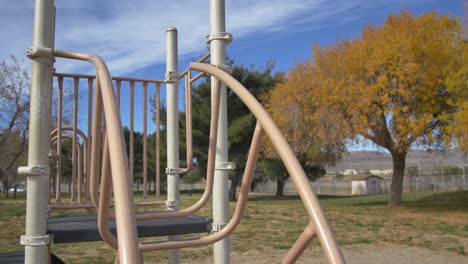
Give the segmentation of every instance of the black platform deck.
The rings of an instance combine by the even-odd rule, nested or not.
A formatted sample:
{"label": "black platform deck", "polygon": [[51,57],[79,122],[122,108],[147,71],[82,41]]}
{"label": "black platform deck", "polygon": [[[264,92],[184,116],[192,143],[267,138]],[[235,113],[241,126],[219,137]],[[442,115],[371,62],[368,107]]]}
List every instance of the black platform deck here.
{"label": "black platform deck", "polygon": [[[95,241],[101,240],[97,225],[97,214],[79,215],[53,216],[48,219],[48,228],[47,233],[53,235],[53,242],[58,244],[61,243],[69,243]],[[211,227],[211,220],[202,217],[194,216],[188,216],[190,217],[152,220],[137,221],[137,229],[139,237],[150,237],[176,235],[199,233],[205,233],[210,231]],[[109,224],[111,232],[115,235],[116,231],[115,221]]]}
{"label": "black platform deck", "polygon": [[[24,249],[20,251],[11,252],[5,253],[1,253],[0,256],[0,264],[24,264]],[[65,263],[53,254],[51,252],[51,264],[63,264]]]}

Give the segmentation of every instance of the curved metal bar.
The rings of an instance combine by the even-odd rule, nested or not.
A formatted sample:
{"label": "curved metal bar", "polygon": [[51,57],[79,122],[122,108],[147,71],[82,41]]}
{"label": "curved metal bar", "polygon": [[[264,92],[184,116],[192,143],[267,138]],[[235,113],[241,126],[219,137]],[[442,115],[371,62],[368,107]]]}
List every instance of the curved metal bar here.
{"label": "curved metal bar", "polygon": [[[85,196],[85,200],[88,200],[89,194],[89,167],[88,160],[89,162],[88,155],[89,155],[88,150],[88,143],[87,138],[82,130],[76,128],[76,132],[81,138],[83,142],[83,149],[84,149],[83,153],[84,159],[82,162],[83,166],[84,164],[83,171],[81,174],[82,179],[86,182]],[[71,126],[61,126],[61,131],[73,131],[73,127]],[[56,127],[55,129],[51,131],[50,136],[51,138],[58,134],[59,128],[60,127]],[[81,205],[83,201],[83,200],[79,198],[78,200]],[[80,186],[77,188],[81,190]],[[81,194],[78,195],[81,197]]]}
{"label": "curved metal bar", "polygon": [[[211,57],[211,51],[208,52],[198,59],[197,62],[203,63],[204,62],[209,58]],[[180,78],[184,76],[188,73],[189,69],[188,68],[179,74]]]}
{"label": "curved metal bar", "polygon": [[[248,156],[237,204],[233,217],[227,225],[220,232],[196,239],[181,241],[164,241],[151,244],[140,243],[139,247],[142,252],[166,249],[203,246],[212,244],[224,238],[233,232],[242,219],[243,213],[247,203],[247,199],[251,184],[258,156],[260,149],[260,145],[264,136],[264,131],[258,122],[257,122]],[[116,238],[109,232],[107,220],[109,216],[105,207],[109,202],[110,195],[106,193],[107,194],[100,197],[106,197],[107,201],[102,201],[102,209],[100,209],[99,219],[98,220],[100,233],[104,240],[115,249],[117,249],[115,246]],[[108,174],[103,174],[103,179],[105,176],[105,180],[102,184],[109,180]]]}
{"label": "curved metal bar", "polygon": [[297,261],[300,256],[304,251],[309,243],[312,241],[316,234],[312,223],[309,222],[309,223],[290,250],[287,254],[283,259],[282,263],[285,264],[293,264]]}
{"label": "curved metal bar", "polygon": [[[119,194],[114,196],[115,204],[115,210],[117,230],[119,237],[118,241],[119,257],[121,263],[128,264],[133,263],[137,264],[141,263],[141,257],[138,245],[135,215],[133,200],[133,196],[129,174],[128,161],[126,153],[125,144],[121,122],[112,86],[112,81],[108,70],[103,60],[99,56],[73,52],[61,51],[55,50],[54,56],[89,61],[95,65],[100,86],[96,91],[99,96],[94,98],[98,109],[94,109],[95,113],[102,114],[98,111],[102,103],[103,105],[107,127],[106,131],[109,141],[113,143],[109,145],[109,151],[111,168],[114,176],[112,181],[114,192]],[[99,129],[93,128],[93,150],[97,150],[97,146],[96,141],[99,136]],[[96,169],[91,172],[96,174]],[[96,159],[94,154],[92,160]]]}
{"label": "curved metal bar", "polygon": [[[81,196],[81,191],[82,186],[81,186],[80,182],[83,178],[83,173],[82,168],[85,163],[87,163],[82,160],[86,159],[85,152],[86,154],[86,146],[84,141],[83,144],[80,149],[80,145],[77,141],[73,141],[73,136],[68,134],[64,134],[62,133],[60,140],[63,138],[72,139],[72,144],[76,146],[75,147],[77,151],[78,157],[77,161],[78,175],[78,195],[80,204],[82,203]],[[59,140],[58,134],[57,136],[56,134],[57,130],[53,130],[55,131],[55,135],[51,138],[50,143],[52,143]],[[55,206],[49,206],[49,208],[53,209],[57,209],[53,207]],[[83,208],[78,206],[73,208]],[[65,129],[61,128],[63,129],[61,130],[67,130]]]}
{"label": "curved metal bar", "polygon": [[167,241],[151,244],[140,244],[140,248],[142,252],[148,251],[168,249],[204,246],[214,243],[221,240],[233,232],[241,220],[247,203],[247,199],[251,184],[260,148],[261,142],[264,136],[264,131],[260,124],[257,122],[248,156],[243,178],[234,214],[232,218],[226,226],[218,232],[207,236],[196,239],[183,241]]}
{"label": "curved metal bar", "polygon": [[[83,131],[77,128],[77,133],[85,143],[86,144],[88,139],[86,135],[85,135]],[[73,127],[71,126],[62,126],[61,129],[63,131],[73,131]],[[58,128],[53,129],[50,134],[51,137],[55,136],[58,132]]]}
{"label": "curved metal bar", "polygon": [[[110,245],[114,249],[118,250],[118,241],[109,230],[108,222],[110,217],[109,210],[111,195],[111,188],[101,188],[101,194],[99,198],[99,202],[100,206],[98,212],[98,229],[103,241]],[[109,186],[112,184],[111,171],[109,159],[108,139],[107,135],[104,136],[103,153],[102,165],[101,178],[101,186]]]}
{"label": "curved metal bar", "polygon": [[293,182],[302,200],[316,231],[329,263],[345,263],[344,258],[328,222],[317,198],[312,189],[303,169],[289,145],[276,125],[263,107],[247,89],[243,85],[230,75],[212,65],[201,63],[191,63],[190,68],[198,71],[207,73],[217,78],[228,86],[245,104],[260,123],[265,130],[272,143],[288,171]]}
{"label": "curved metal bar", "polygon": [[186,76],[185,81],[185,104],[186,116],[185,120],[186,126],[186,159],[187,167],[180,170],[179,174],[185,174],[189,172],[193,169],[193,154],[192,131],[192,107],[191,84],[190,80],[191,76],[191,71],[189,70]]}
{"label": "curved metal bar", "polygon": [[213,108],[211,109],[210,132],[209,148],[208,153],[207,170],[206,183],[205,190],[200,199],[194,204],[191,207],[180,210],[174,211],[142,212],[136,216],[137,220],[156,219],[165,219],[170,218],[183,217],[191,215],[200,210],[206,203],[211,195],[213,187],[214,176],[215,160],[216,148],[217,134],[218,122],[220,99],[220,82],[218,81],[217,89],[215,91],[213,97]]}
{"label": "curved metal bar", "polygon": [[99,181],[98,176],[99,172],[100,156],[102,125],[102,106],[101,102],[102,100],[100,91],[99,78],[95,85],[93,107],[92,127],[91,142],[91,151],[90,178],[90,191],[91,201],[97,210],[99,207],[99,191],[98,187]]}

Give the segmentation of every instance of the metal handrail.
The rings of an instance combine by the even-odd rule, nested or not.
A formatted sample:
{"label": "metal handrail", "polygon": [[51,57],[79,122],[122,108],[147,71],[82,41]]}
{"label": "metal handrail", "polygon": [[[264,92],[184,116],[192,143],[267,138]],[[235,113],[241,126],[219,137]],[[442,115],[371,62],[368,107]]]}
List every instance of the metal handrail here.
{"label": "metal handrail", "polygon": [[136,223],[134,211],[133,196],[129,175],[128,160],[126,153],[125,144],[121,122],[112,86],[112,81],[108,70],[104,62],[99,56],[82,53],[55,50],[53,54],[57,57],[88,61],[95,65],[98,84],[95,90],[95,97],[92,140],[91,161],[91,175],[96,175],[100,143],[101,117],[103,111],[106,123],[106,135],[113,144],[109,144],[109,157],[113,175],[112,182],[115,194],[114,199],[117,231],[119,235],[118,243],[119,253],[119,259],[124,263],[141,263],[141,258],[138,246]]}
{"label": "metal handrail", "polygon": [[253,114],[264,129],[266,134],[270,139],[289,173],[292,180],[303,202],[311,222],[320,241],[329,262],[330,263],[345,263],[344,258],[328,222],[317,198],[310,185],[306,175],[303,169],[289,145],[279,129],[263,107],[249,91],[238,81],[229,74],[212,65],[200,63],[191,63],[190,68],[202,72],[209,74],[217,78],[224,83],[240,98]]}
{"label": "metal handrail", "polygon": [[[266,111],[250,92],[232,76],[212,65],[201,63],[192,63],[189,68],[212,75],[232,89],[236,93],[257,119],[257,123],[247,163],[235,212],[232,219],[221,231],[201,238],[182,241],[168,241],[139,244],[140,251],[145,251],[200,246],[215,243],[230,234],[237,226],[241,219],[247,200],[247,195],[258,155],[261,139],[264,133],[271,138],[274,146],[288,171],[309,215],[310,222],[304,231],[285,258],[285,263],[294,262],[299,256],[315,234],[318,236],[329,263],[345,263],[344,258],[326,218],[303,170],[300,164],[278,128]],[[204,193],[199,201],[191,207],[177,211],[153,212],[137,216],[137,219],[150,219],[182,217],[198,209],[199,206],[204,204],[205,195],[210,196],[212,187],[212,173],[214,169],[214,165],[209,157],[206,185]],[[101,234],[104,234],[106,242],[115,247],[116,239],[106,227],[105,231],[100,229],[107,226],[99,226]],[[105,212],[109,201],[101,200],[102,212],[99,217],[101,223],[109,217]],[[216,110],[212,113],[210,131],[210,151],[211,149],[211,130],[217,126]],[[219,98],[215,97],[215,108],[219,106]],[[214,91],[219,97],[219,88]]]}

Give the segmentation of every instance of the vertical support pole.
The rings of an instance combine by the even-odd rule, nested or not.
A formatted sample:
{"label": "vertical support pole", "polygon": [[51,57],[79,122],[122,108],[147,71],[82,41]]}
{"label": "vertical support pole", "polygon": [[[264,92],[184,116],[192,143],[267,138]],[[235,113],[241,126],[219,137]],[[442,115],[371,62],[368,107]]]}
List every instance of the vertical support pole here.
{"label": "vertical support pole", "polygon": [[160,83],[157,83],[156,86],[156,150],[155,148],[156,154],[156,173],[155,186],[156,200],[160,200]]}
{"label": "vertical support pole", "polygon": [[[75,77],[74,80],[74,89],[73,100],[74,104],[73,105],[73,127],[72,150],[72,165],[71,186],[72,184],[71,193],[71,200],[72,202],[76,201],[76,187],[77,183],[76,179],[77,167],[77,144],[77,130],[78,108],[78,94],[79,78]],[[81,195],[77,195],[79,196],[80,199]]]}
{"label": "vertical support pole", "polygon": [[135,82],[131,80],[130,85],[130,124],[129,145],[129,162],[130,178],[132,182],[132,186],[131,188],[133,191],[134,177],[134,98]]}
{"label": "vertical support pole", "polygon": [[58,77],[58,87],[57,110],[57,137],[57,158],[56,167],[57,165],[56,172],[56,203],[60,203],[61,201],[61,170],[62,150],[62,145],[61,147],[62,141],[61,142],[62,133],[62,128],[61,130],[62,124],[62,109],[63,87],[63,77]]}
{"label": "vertical support pole", "polygon": [[144,81],[143,86],[143,101],[144,99],[143,106],[143,180],[144,184],[143,195],[144,200],[147,200],[148,185],[147,176],[147,93],[148,83]]}
{"label": "vertical support pole", "polygon": [[117,100],[117,105],[120,111],[120,107],[121,91],[121,80],[117,80],[116,83],[116,90],[117,96],[116,94]]}
{"label": "vertical support pole", "polygon": [[[211,63],[217,65],[226,65],[226,50],[225,45],[228,40],[225,36],[229,36],[225,31],[225,0],[210,0],[210,34],[208,38],[211,51]],[[227,171],[220,170],[216,170],[214,175],[213,196],[213,225],[225,226],[229,220],[228,180],[228,175]],[[228,161],[227,101],[227,96],[226,87],[223,83],[221,87],[219,121],[217,139],[216,163]],[[230,236],[214,244],[214,264],[226,264],[230,263]],[[216,87],[215,77],[211,77],[211,88],[212,94]]]}
{"label": "vertical support pole", "polygon": [[[166,32],[166,77],[167,111],[167,167],[171,169],[179,168],[179,148],[178,125],[178,87],[179,83],[178,62],[178,53],[177,32],[177,28],[169,27]],[[179,210],[179,174],[177,174],[173,171],[167,174],[167,207],[171,210]],[[176,249],[169,252],[169,263],[180,263],[180,249]],[[169,237],[170,239],[174,239],[176,237]]]}
{"label": "vertical support pole", "polygon": [[91,176],[90,170],[91,172],[91,144],[92,140],[91,136],[92,126],[92,103],[93,83],[93,79],[89,77],[88,82],[88,108],[87,112],[88,118],[87,129],[87,133],[88,141],[87,139],[86,168],[86,202],[90,201],[91,197],[90,196],[91,180],[90,176]]}
{"label": "vertical support pole", "polygon": [[[37,166],[45,168],[45,173],[41,175],[27,176],[27,191],[25,237],[41,237],[46,235],[47,225],[47,215],[49,179],[50,175],[48,155],[49,141],[49,136],[51,125],[51,111],[53,67],[54,60],[51,56],[50,58],[34,58],[32,63],[31,86],[30,94],[31,98],[30,107],[29,136],[28,163],[28,167]],[[55,12],[53,0],[35,0],[34,22],[33,35],[33,47],[49,48],[53,49]],[[45,244],[37,246],[29,245],[25,245],[25,264],[49,263],[49,245]]]}

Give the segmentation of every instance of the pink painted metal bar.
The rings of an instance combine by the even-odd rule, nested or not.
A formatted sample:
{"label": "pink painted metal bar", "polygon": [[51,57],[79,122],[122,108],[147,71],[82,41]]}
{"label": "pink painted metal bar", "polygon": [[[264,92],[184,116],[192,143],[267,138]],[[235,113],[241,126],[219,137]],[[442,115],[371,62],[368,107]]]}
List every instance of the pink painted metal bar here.
{"label": "pink painted metal bar", "polygon": [[[210,58],[211,54],[210,50],[209,52],[208,52],[198,59],[197,62],[201,63],[206,62],[207,59]],[[182,77],[186,75],[188,73],[189,69],[187,67],[187,69],[180,73],[180,77]]]}
{"label": "pink painted metal bar", "polygon": [[[141,263],[141,257],[138,245],[135,215],[133,201],[133,195],[129,175],[128,162],[125,149],[125,144],[121,122],[112,86],[112,81],[106,66],[101,58],[95,55],[90,55],[82,53],[61,51],[56,51],[54,56],[89,61],[95,65],[100,86],[95,97],[97,108],[93,109],[98,112],[102,102],[105,114],[105,120],[108,127],[106,131],[109,141],[113,143],[109,145],[110,160],[113,176],[112,182],[114,191],[117,195],[114,196],[117,231],[119,236],[118,243],[120,263],[127,264],[133,263],[137,264]],[[93,155],[92,160],[94,162],[97,149],[96,142],[100,131],[93,126],[92,153]],[[97,173],[94,169],[92,172]]]}
{"label": "pink painted metal bar", "polygon": [[116,82],[116,86],[117,100],[117,104],[120,110],[120,106],[121,92],[121,80],[117,80]]}
{"label": "pink painted metal bar", "polygon": [[[164,84],[165,82],[164,80],[152,79],[137,78],[123,77],[112,77],[112,80],[117,81],[127,81],[142,82],[155,83]],[[54,73],[54,76],[63,77],[68,77],[73,78],[75,77],[87,79],[93,79],[97,77],[94,75],[77,74],[71,73]]]}
{"label": "pink painted metal bar", "polygon": [[[80,137],[83,143],[83,150],[82,154],[83,156],[82,163],[82,167],[83,167],[81,172],[78,172],[78,178],[80,178],[78,181],[78,190],[84,194],[85,194],[85,198],[86,198],[86,194],[89,194],[89,189],[86,183],[83,191],[83,187],[81,183],[83,180],[85,183],[89,182],[88,175],[88,161],[89,163],[88,154],[88,149],[89,143],[86,136],[83,131],[77,128],[76,129],[75,133],[76,132]],[[63,131],[72,131],[74,130],[72,126],[62,126],[61,129]],[[50,134],[51,138],[57,136],[58,131],[58,127],[57,126]],[[84,204],[83,198],[79,195],[82,199],[78,199],[79,203]],[[76,145],[78,142],[76,141],[72,144]],[[77,167],[80,169],[80,166]],[[87,201],[87,199],[84,199],[85,200]],[[62,135],[64,135],[63,132]]]}
{"label": "pink painted metal bar", "polygon": [[[130,124],[129,145],[129,162],[130,174],[130,178],[133,182],[135,180],[134,173],[134,100],[135,82],[131,80],[130,85],[130,106],[129,104],[130,110]],[[132,185],[132,191],[133,189],[133,183]]]}
{"label": "pink painted metal bar", "polygon": [[223,82],[241,99],[261,124],[276,150],[288,171],[295,186],[303,202],[310,219],[316,231],[329,263],[345,263],[342,253],[336,241],[333,233],[318,200],[311,187],[303,169],[289,145],[282,135],[280,131],[266,111],[250,92],[240,83],[229,74],[212,65],[200,63],[191,63],[190,68],[198,71],[207,73],[219,79]]}
{"label": "pink painted metal bar", "polygon": [[304,251],[309,243],[312,241],[316,234],[312,223],[309,223],[290,250],[287,254],[283,259],[282,263],[285,264],[294,264],[298,260],[300,256]]}
{"label": "pink painted metal bar", "polygon": [[[80,180],[82,177],[82,165],[84,164],[82,154],[84,150],[85,152],[85,148],[84,144],[83,146],[84,149],[82,151],[79,147],[79,143],[77,141],[73,141],[73,135],[66,134],[62,134],[60,137],[60,141],[63,138],[71,139],[72,141],[72,147],[73,149],[73,146],[77,153],[77,156],[75,156],[76,161],[75,161],[78,177]],[[52,143],[56,141],[58,141],[59,137],[56,132],[51,138],[50,142]],[[79,192],[80,190],[81,184],[78,189]],[[56,131],[58,130],[53,130]]]}
{"label": "pink painted metal bar", "polygon": [[156,169],[155,190],[156,200],[160,200],[160,84],[156,84],[155,99],[156,103],[156,149],[155,151],[156,155]]}
{"label": "pink painted metal bar", "polygon": [[90,193],[91,183],[90,175],[91,167],[91,142],[92,120],[92,102],[93,82],[93,78],[88,78],[88,99],[87,106],[88,104],[87,113],[88,118],[87,123],[87,135],[89,136],[89,140],[87,142],[87,163],[86,176],[87,174],[86,181],[86,201],[89,202],[91,201]]}
{"label": "pink painted metal bar", "polygon": [[102,105],[100,101],[102,100],[101,96],[100,87],[100,83],[98,79],[95,84],[94,95],[92,125],[92,133],[89,137],[91,142],[91,164],[90,177],[91,189],[90,187],[91,200],[96,209],[99,208],[99,194],[98,185],[99,181],[98,177],[100,160],[101,135],[102,131],[101,127],[102,117]]}
{"label": "pink painted metal bar", "polygon": [[62,109],[63,87],[63,77],[59,77],[58,80],[58,85],[57,118],[58,137],[57,146],[57,157],[56,180],[56,203],[60,203],[61,201],[61,159],[62,154],[61,137],[62,115]]}
{"label": "pink painted metal bar", "polygon": [[143,133],[143,184],[144,182],[143,196],[144,200],[147,200],[148,192],[147,165],[148,167],[147,160],[147,113],[148,109],[147,104],[147,94],[148,84],[147,82],[143,82]]}
{"label": "pink painted metal bar", "polygon": [[213,106],[211,110],[210,128],[208,154],[206,183],[204,192],[201,197],[196,203],[191,206],[187,208],[175,211],[143,212],[136,216],[138,220],[153,219],[158,219],[183,217],[191,215],[200,210],[206,203],[211,195],[213,187],[214,175],[215,161],[216,147],[217,133],[219,110],[219,106],[220,100],[219,96],[220,84],[218,81],[217,89],[214,91],[213,98]]}
{"label": "pink painted metal bar", "polygon": [[[77,159],[76,158],[76,143],[77,139],[76,137],[76,133],[78,118],[78,96],[79,78],[75,77],[74,80],[73,106],[73,135],[72,142],[73,140],[72,151],[72,165],[71,186],[71,200],[72,202],[76,201],[76,191],[77,179],[76,175],[77,167],[75,163]],[[78,200],[80,200],[82,194],[78,194]]]}
{"label": "pink painted metal bar", "polygon": [[247,202],[247,199],[251,184],[260,148],[261,142],[264,136],[264,131],[258,121],[257,123],[252,140],[244,173],[239,194],[238,199],[233,217],[225,227],[216,233],[196,239],[181,241],[168,241],[153,243],[140,244],[141,251],[150,251],[168,249],[191,247],[196,247],[209,245],[221,240],[233,232],[240,222],[242,218]]}

